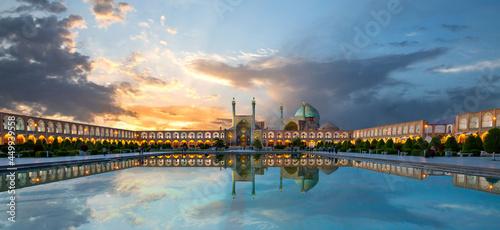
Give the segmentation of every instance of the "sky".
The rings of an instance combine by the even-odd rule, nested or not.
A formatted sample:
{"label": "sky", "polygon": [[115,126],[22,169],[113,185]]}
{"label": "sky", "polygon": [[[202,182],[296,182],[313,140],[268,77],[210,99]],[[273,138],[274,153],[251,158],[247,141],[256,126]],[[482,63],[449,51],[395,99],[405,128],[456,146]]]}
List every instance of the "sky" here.
{"label": "sky", "polygon": [[[349,167],[341,167],[329,176],[319,171],[319,180],[316,186],[303,195],[293,179],[283,179],[283,191],[279,191],[279,168],[269,168],[264,175],[256,175],[256,198],[251,198],[251,183],[239,181],[236,185],[236,198],[232,199],[231,169],[207,168],[195,168],[149,167],[128,169],[23,188],[16,191],[16,223],[9,223],[5,211],[0,214],[0,228],[8,229],[180,229],[327,229],[333,226],[338,229],[495,229],[498,224],[500,195],[492,194],[453,186],[453,178],[448,176],[430,176],[422,180],[408,178]],[[6,193],[0,197],[0,203],[7,203],[8,197]]]}
{"label": "sky", "polygon": [[328,0],[302,1],[189,0],[149,1],[80,0],[70,1],[28,0],[4,0],[0,6],[0,111],[137,130],[219,129],[231,127],[231,99],[236,98],[236,114],[251,115],[251,101],[255,96],[257,120],[266,122],[265,126],[274,129],[279,127],[280,104],[283,103],[285,116],[293,116],[304,100],[314,106],[321,114],[321,124],[331,121],[345,131],[423,119],[433,122],[458,114],[500,107],[499,92],[500,42],[500,2],[493,0],[476,1],[430,0],[409,1],[383,0],[332,1]]}

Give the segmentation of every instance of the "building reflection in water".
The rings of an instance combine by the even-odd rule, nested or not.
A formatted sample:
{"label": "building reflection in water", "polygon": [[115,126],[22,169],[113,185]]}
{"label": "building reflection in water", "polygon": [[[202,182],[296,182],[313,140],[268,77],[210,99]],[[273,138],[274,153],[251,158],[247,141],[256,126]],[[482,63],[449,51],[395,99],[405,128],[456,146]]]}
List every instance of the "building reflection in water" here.
{"label": "building reflection in water", "polygon": [[[320,171],[325,175],[330,175],[343,167],[354,167],[394,175],[421,180],[433,176],[448,176],[453,178],[453,186],[491,193],[500,194],[500,184],[498,178],[489,178],[481,176],[452,173],[429,169],[415,168],[403,166],[343,159],[324,156],[298,153],[294,154],[206,154],[189,154],[173,153],[147,157],[140,157],[132,159],[109,159],[105,161],[62,165],[37,168],[20,169],[15,173],[16,189],[65,180],[136,167],[218,167],[232,170],[232,194],[235,199],[237,182],[242,183],[252,183],[252,198],[256,196],[256,175],[262,175],[270,167],[280,167],[280,183],[279,190],[283,191],[283,180],[293,180],[300,189],[303,195],[312,189],[319,183]],[[7,191],[11,180],[10,173],[4,169],[0,169],[0,192]]]}

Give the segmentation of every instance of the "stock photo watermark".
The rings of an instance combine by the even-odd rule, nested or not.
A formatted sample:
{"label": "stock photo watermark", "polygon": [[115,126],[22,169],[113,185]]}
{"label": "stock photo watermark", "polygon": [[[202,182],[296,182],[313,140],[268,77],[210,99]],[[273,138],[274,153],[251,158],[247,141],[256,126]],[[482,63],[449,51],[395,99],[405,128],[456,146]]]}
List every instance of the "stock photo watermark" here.
{"label": "stock photo watermark", "polygon": [[10,195],[8,201],[9,201],[7,205],[8,207],[7,213],[9,214],[8,220],[15,223],[16,213],[16,168],[14,168],[15,164],[14,160],[15,158],[14,153],[15,155],[15,140],[16,134],[15,132],[16,120],[14,116],[9,116],[7,121],[8,139],[8,154],[9,164],[10,168],[7,169],[11,172],[7,175],[8,187],[8,194]]}
{"label": "stock photo watermark", "polygon": [[369,21],[365,24],[363,29],[358,26],[353,27],[355,34],[353,38],[352,43],[342,42],[338,45],[345,59],[349,62],[354,54],[360,54],[364,48],[371,44],[372,38],[377,37],[381,32],[382,28],[388,27],[393,19],[393,15],[397,15],[401,13],[404,8],[399,0],[389,0],[386,5],[386,9],[382,9],[378,11],[372,10],[371,9],[370,14],[373,20]]}
{"label": "stock photo watermark", "polygon": [[228,12],[233,12],[237,6],[238,6],[244,1],[242,0],[214,0],[212,4],[214,9],[216,12],[220,20],[224,20],[224,15]]}

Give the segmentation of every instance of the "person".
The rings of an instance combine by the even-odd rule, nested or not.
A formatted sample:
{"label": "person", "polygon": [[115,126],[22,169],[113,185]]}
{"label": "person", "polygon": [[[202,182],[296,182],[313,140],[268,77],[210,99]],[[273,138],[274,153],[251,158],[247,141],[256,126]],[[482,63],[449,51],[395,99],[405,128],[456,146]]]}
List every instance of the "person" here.
{"label": "person", "polygon": [[102,152],[103,150],[103,156],[105,156],[106,152],[106,147],[103,147]]}
{"label": "person", "polygon": [[338,152],[338,148],[339,147],[335,146],[335,151],[334,149],[336,155]]}
{"label": "person", "polygon": [[140,155],[143,155],[144,148],[142,145],[140,148]]}

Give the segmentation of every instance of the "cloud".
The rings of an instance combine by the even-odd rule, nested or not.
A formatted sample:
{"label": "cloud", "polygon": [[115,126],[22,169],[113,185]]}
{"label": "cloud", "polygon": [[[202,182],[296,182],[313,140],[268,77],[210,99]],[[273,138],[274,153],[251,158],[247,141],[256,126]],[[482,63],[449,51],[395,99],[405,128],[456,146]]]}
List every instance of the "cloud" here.
{"label": "cloud", "polygon": [[406,47],[416,45],[420,43],[416,41],[403,41],[399,42],[391,42],[387,44],[398,47]]}
{"label": "cloud", "polygon": [[483,61],[477,62],[473,64],[454,67],[450,65],[442,65],[431,68],[427,70],[431,70],[434,73],[457,73],[464,72],[479,71],[492,70],[500,67],[500,60],[493,60],[491,61]]}
{"label": "cloud", "polygon": [[166,19],[164,15],[161,15],[160,20],[162,26],[164,26],[164,24]]}
{"label": "cloud", "polygon": [[30,4],[28,5],[23,5],[16,8],[15,12],[21,13],[22,12],[30,12],[36,10],[47,11],[53,13],[61,13],[66,11],[67,9],[63,2],[50,2],[47,0],[17,0],[20,2],[24,2]]}
{"label": "cloud", "polygon": [[441,24],[440,26],[443,28],[448,30],[452,32],[456,32],[464,30],[470,28],[470,26],[465,25],[449,24]]}
{"label": "cloud", "polygon": [[114,23],[118,22],[122,22],[125,20],[127,12],[135,9],[127,3],[121,2],[117,4],[114,3],[114,0],[84,0],[87,2],[92,1],[92,6],[91,10],[95,17],[99,22],[99,28],[106,27]]}
{"label": "cloud", "polygon": [[175,35],[177,33],[177,29],[172,28],[168,27],[170,28],[167,28],[167,32],[173,35]]}
{"label": "cloud", "polygon": [[148,27],[150,27],[148,23],[146,22],[140,22],[138,25],[142,27],[150,28]]}
{"label": "cloud", "polygon": [[[122,108],[114,102],[115,89],[95,84],[87,80],[87,75],[92,69],[92,63],[88,57],[72,50],[73,34],[69,29],[83,26],[83,19],[76,15],[70,15],[59,22],[55,16],[36,19],[30,16],[0,18],[0,40],[11,46],[0,48],[0,78],[2,82],[0,89],[3,93],[0,96],[0,107],[15,112],[24,106],[31,109],[26,115],[33,114],[47,116],[73,116],[76,120],[87,121],[92,121],[95,116],[101,116],[110,114],[117,115],[135,116],[136,115]],[[35,28],[29,36],[21,29],[27,22]],[[18,93],[21,86],[23,93]]]}
{"label": "cloud", "polygon": [[230,114],[222,108],[218,107],[198,106],[167,106],[163,107],[131,106],[128,109],[142,115],[140,120],[131,121],[131,124],[135,125],[138,127],[142,127],[143,130],[175,130],[179,129],[186,130],[200,130],[200,128],[211,130],[218,130],[220,127],[225,128],[229,128],[231,123]]}

